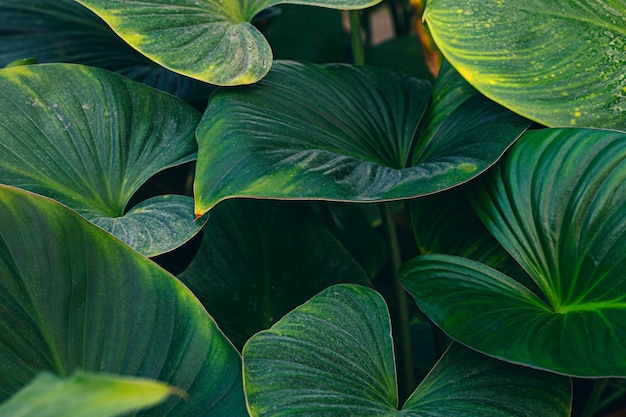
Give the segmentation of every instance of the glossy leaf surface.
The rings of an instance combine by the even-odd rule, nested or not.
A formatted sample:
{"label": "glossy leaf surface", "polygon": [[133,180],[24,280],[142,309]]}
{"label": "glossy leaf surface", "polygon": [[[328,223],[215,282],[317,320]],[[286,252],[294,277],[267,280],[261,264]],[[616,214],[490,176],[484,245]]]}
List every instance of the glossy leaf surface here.
{"label": "glossy leaf surface", "polygon": [[313,6],[343,9],[358,9],[374,5],[381,0],[257,0],[230,2],[211,0],[153,0],[138,2],[130,2],[123,0],[76,0],[97,14],[111,26],[125,41],[151,59],[167,68],[185,75],[217,85],[234,85],[254,83],[266,75],[272,64],[272,51],[267,41],[258,29],[250,23],[255,15],[268,7],[282,3],[292,3]]}
{"label": "glossy leaf surface", "polygon": [[153,380],[116,376],[107,374],[78,372],[68,378],[61,378],[49,372],[43,372],[38,374],[29,384],[4,403],[0,404],[0,416],[29,417],[110,417],[126,415],[130,412],[153,406],[161,402],[175,391],[165,384]]}
{"label": "glossy leaf surface", "polygon": [[333,235],[322,225],[320,220],[306,203],[244,200],[230,200],[219,205],[213,210],[203,233],[203,241],[198,253],[180,278],[198,297],[236,346],[242,347],[246,340],[255,333],[268,328],[284,315],[325,288],[335,283],[350,282],[368,285],[369,281],[363,270]]}
{"label": "glossy leaf surface", "polygon": [[154,63],[129,46],[113,32],[107,24],[87,9],[73,0],[3,0],[0,5],[0,68],[17,59],[33,58],[39,63],[61,62],[88,65],[103,68],[120,73],[134,80],[171,93],[189,101],[207,98],[211,87],[206,84],[170,71]]}
{"label": "glossy leaf surface", "polygon": [[411,416],[447,417],[451,415],[469,417],[499,416],[568,416],[571,395],[569,382],[566,378],[512,365],[492,359],[458,346],[453,346],[445,355],[399,411],[390,321],[385,301],[374,290],[354,285],[337,285],[327,289],[287,315],[269,330],[258,333],[249,340],[243,351],[245,392],[251,416]]}
{"label": "glossy leaf surface", "polygon": [[0,281],[0,402],[29,382],[36,373],[48,370],[60,375],[68,375],[76,370],[138,376],[160,380],[189,394],[189,400],[173,399],[141,416],[183,416],[207,414],[245,416],[241,383],[240,357],[193,294],[174,277],[149,260],[70,210],[47,198],[18,189],[0,186]]}
{"label": "glossy leaf surface", "polygon": [[581,376],[626,376],[626,365],[623,360],[626,354],[626,282],[623,271],[626,264],[626,192],[623,185],[626,179],[626,134],[615,131],[584,129],[547,129],[527,132],[493,171],[477,182],[476,189],[470,194],[479,215],[490,231],[534,281],[538,289],[535,293],[506,275],[478,263],[466,259],[433,255],[419,258],[406,264],[401,272],[401,280],[426,314],[454,338],[478,350],[503,359],[565,374]]}
{"label": "glossy leaf surface", "polygon": [[[468,101],[466,96],[460,104],[450,97],[450,118],[440,121],[422,141],[416,144],[416,133],[430,99],[429,83],[390,69],[344,65],[317,65],[280,61],[264,80],[252,86],[222,89],[214,94],[198,128],[199,158],[195,185],[196,213],[201,215],[223,199],[239,196],[292,199],[316,199],[342,201],[378,201],[408,198],[440,191],[468,180],[495,162],[505,150],[527,127],[529,122],[475,94]],[[415,146],[420,152],[412,156]]]}
{"label": "glossy leaf surface", "polygon": [[[132,195],[152,176],[160,171],[196,159],[196,147],[193,135],[199,116],[192,107],[172,96],[147,87],[105,70],[69,64],[43,64],[0,69],[0,111],[3,116],[0,124],[0,178],[2,183],[26,189],[53,198],[91,219],[100,218],[99,224],[112,226],[109,230],[132,245],[136,234],[146,235],[163,234],[162,223],[172,217],[177,226],[169,235],[150,245],[138,244],[135,249],[149,249],[148,254],[153,255],[171,250],[188,240],[200,230],[203,222],[194,222],[193,210],[182,211],[179,206],[173,211],[171,200],[151,201],[151,222],[138,222],[138,215],[124,216],[124,211]],[[102,217],[109,218],[109,222],[102,221]]]}
{"label": "glossy leaf surface", "polygon": [[522,2],[494,0],[431,0],[424,15],[433,37],[445,56],[468,81],[487,96],[518,113],[548,126],[576,126],[626,129],[626,77],[624,71],[626,64],[626,2],[622,0],[535,0]]}

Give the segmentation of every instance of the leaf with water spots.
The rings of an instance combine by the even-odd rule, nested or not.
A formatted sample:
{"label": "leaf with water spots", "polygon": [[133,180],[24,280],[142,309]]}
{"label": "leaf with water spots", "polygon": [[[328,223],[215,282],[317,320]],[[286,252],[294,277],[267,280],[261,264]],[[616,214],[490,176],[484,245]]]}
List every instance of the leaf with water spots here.
{"label": "leaf with water spots", "polygon": [[470,83],[487,96],[518,113],[548,126],[572,126],[626,129],[626,0],[539,0],[521,1],[499,0],[430,0],[424,15],[434,39],[445,56]]}

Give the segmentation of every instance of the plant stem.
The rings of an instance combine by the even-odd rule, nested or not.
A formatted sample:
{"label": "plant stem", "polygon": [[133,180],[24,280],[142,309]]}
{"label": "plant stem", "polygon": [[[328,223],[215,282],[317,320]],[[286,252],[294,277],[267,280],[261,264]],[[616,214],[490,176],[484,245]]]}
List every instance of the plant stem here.
{"label": "plant stem", "polygon": [[587,400],[585,406],[580,415],[580,417],[592,417],[597,410],[600,399],[605,387],[608,383],[608,379],[600,379],[595,381],[592,387]]}
{"label": "plant stem", "polygon": [[352,44],[353,61],[355,65],[365,65],[364,50],[361,29],[361,21],[360,14],[359,10],[352,10],[349,12],[350,18],[350,24]]}
{"label": "plant stem", "polygon": [[393,218],[392,208],[390,203],[382,203],[381,208],[381,215],[387,236],[389,247],[393,274],[392,278],[394,294],[396,301],[397,317],[396,330],[397,328],[398,352],[397,356],[398,364],[398,368],[401,372],[402,380],[400,384],[400,393],[403,400],[407,398],[414,388],[415,384],[413,371],[414,367],[412,352],[412,347],[410,330],[408,300],[406,292],[397,279],[396,274],[402,263],[400,248],[395,225]]}

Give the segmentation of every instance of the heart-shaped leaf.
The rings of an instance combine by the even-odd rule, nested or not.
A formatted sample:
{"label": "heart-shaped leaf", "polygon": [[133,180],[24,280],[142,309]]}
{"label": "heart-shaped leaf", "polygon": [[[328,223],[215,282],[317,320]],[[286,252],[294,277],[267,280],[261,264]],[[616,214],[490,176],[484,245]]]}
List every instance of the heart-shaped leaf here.
{"label": "heart-shaped leaf", "polygon": [[516,112],[548,126],[587,126],[626,129],[626,78],[624,70],[626,63],[626,4],[624,0],[513,1],[491,0],[430,0],[424,14],[433,37],[445,56],[468,81],[484,94]]}
{"label": "heart-shaped leaf", "polygon": [[400,279],[426,314],[452,337],[478,350],[503,359],[565,374],[581,376],[626,376],[626,326],[626,282],[623,271],[626,266],[626,180],[626,134],[617,131],[582,129],[546,129],[527,132],[493,171],[475,182],[476,188],[470,194],[479,215],[491,233],[525,270],[538,287],[536,294],[506,275],[476,262],[460,258],[441,256],[426,256],[407,263],[400,272]]}
{"label": "heart-shaped leaf", "polygon": [[[51,197],[104,226],[110,225],[109,231],[152,256],[174,249],[193,237],[202,227],[203,221],[194,222],[195,217],[191,207],[191,199],[173,198],[151,201],[151,215],[141,219],[150,221],[138,222],[139,207],[124,217],[128,201],[144,182],[159,171],[194,160],[196,156],[196,146],[193,135],[199,116],[191,106],[174,97],[131,81],[119,75],[100,69],[68,64],[42,64],[0,69],[0,143],[0,182]],[[166,222],[177,225],[166,237],[162,225]],[[160,239],[149,244],[140,242],[157,235]],[[106,223],[101,217],[111,218]]]}
{"label": "heart-shaped leaf", "polygon": [[[195,183],[196,213],[201,215],[223,199],[239,196],[294,199],[317,199],[343,201],[377,201],[407,198],[436,192],[468,180],[493,164],[530,123],[474,93],[471,99],[453,105],[448,120],[436,120],[437,126],[429,130],[432,134],[416,144],[416,131],[430,99],[429,83],[390,69],[344,65],[317,65],[280,61],[264,80],[252,86],[218,89],[213,96],[198,128],[199,157]],[[416,156],[411,156],[414,147],[420,149]]]}
{"label": "heart-shaped leaf", "polygon": [[233,85],[254,83],[266,75],[272,64],[272,50],[259,30],[250,23],[256,14],[273,5],[289,2],[306,5],[342,9],[358,9],[374,5],[381,0],[251,0],[247,1],[181,0],[174,1],[150,0],[139,2],[130,2],[123,0],[77,0],[102,18],[129,44],[154,61],[173,71],[216,85]]}
{"label": "heart-shaped leaf", "polygon": [[0,293],[0,401],[7,398],[29,382],[36,373],[47,370],[63,376],[80,369],[87,371],[139,376],[163,381],[188,393],[189,400],[173,399],[141,416],[246,415],[241,383],[240,357],[193,294],[173,276],[74,212],[47,198],[11,187],[0,186]]}
{"label": "heart-shaped leaf", "polygon": [[49,372],[41,372],[26,386],[8,400],[0,405],[0,415],[5,416],[34,417],[110,417],[126,415],[130,412],[156,405],[176,391],[165,384],[152,380],[117,376],[99,373],[89,373],[80,371],[68,378],[61,378]]}
{"label": "heart-shaped leaf", "polygon": [[308,205],[302,203],[246,200],[231,200],[213,209],[203,232],[203,241],[198,253],[180,278],[198,297],[234,344],[240,347],[255,333],[268,327],[298,305],[332,284],[346,282],[369,284],[367,275],[346,250],[324,226]]}
{"label": "heart-shaped leaf", "polygon": [[486,357],[457,345],[453,345],[399,411],[389,313],[382,297],[370,288],[344,284],[332,286],[288,314],[270,329],[257,334],[248,341],[243,350],[245,394],[251,416],[405,416],[462,417],[569,416],[571,389],[567,378],[513,365]]}
{"label": "heart-shaped leaf", "polygon": [[87,9],[73,0],[3,0],[0,5],[0,68],[18,59],[33,58],[39,63],[58,62],[73,63],[100,67],[121,73],[134,80],[174,94],[189,101],[206,99],[212,86],[170,71],[154,63],[130,47],[121,39],[99,18]]}

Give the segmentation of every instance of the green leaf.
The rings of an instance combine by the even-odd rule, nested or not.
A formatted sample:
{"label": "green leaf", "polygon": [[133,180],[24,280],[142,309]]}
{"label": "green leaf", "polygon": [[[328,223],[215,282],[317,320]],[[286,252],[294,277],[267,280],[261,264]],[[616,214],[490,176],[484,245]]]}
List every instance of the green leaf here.
{"label": "green leaf", "polygon": [[[504,151],[528,126],[529,122],[476,95],[460,106],[436,133],[416,144],[416,131],[430,99],[430,84],[396,71],[378,67],[359,67],[339,64],[319,65],[280,61],[264,80],[252,86],[219,89],[213,96],[197,130],[199,153],[195,184],[196,214],[201,215],[223,199],[240,196],[293,199],[316,199],[342,201],[379,201],[407,198],[436,192],[471,179],[496,161]],[[412,150],[417,146],[419,150],[416,166],[411,166]]]}
{"label": "green leaf", "polygon": [[335,285],[319,294],[287,315],[270,329],[257,334],[248,341],[243,350],[245,394],[251,416],[406,416],[461,417],[569,416],[571,388],[567,378],[509,364],[486,357],[458,346],[453,345],[399,411],[389,313],[382,297],[373,290],[355,285]]}
{"label": "green leaf", "polygon": [[[0,131],[0,176],[2,183],[26,189],[53,198],[102,225],[111,225],[109,231],[123,239],[127,230],[145,231],[148,235],[163,235],[164,230],[159,222],[149,221],[137,226],[137,210],[124,217],[124,212],[131,197],[150,177],[164,169],[194,160],[196,156],[196,146],[193,135],[199,116],[192,107],[168,94],[162,93],[105,70],[69,64],[42,64],[0,69],[0,111],[3,116]],[[194,213],[190,208],[183,214],[178,203],[173,213],[171,203],[153,204],[152,211],[165,210],[158,218],[175,217],[178,230],[155,245],[146,246],[130,234],[125,241],[139,250],[146,248],[153,255],[171,250],[188,240],[200,230],[202,222],[194,222]],[[102,217],[110,218],[107,223]]]}
{"label": "green leaf", "polygon": [[196,220],[193,215],[194,202],[192,197],[176,195],[163,195],[148,199],[135,206],[121,217],[96,217],[90,218],[91,222],[108,231],[114,235],[134,249],[147,256],[154,256],[168,252],[186,243],[198,233],[206,223],[208,215]]}
{"label": "green leaf", "polygon": [[155,416],[224,415],[245,416],[239,356],[194,295],[173,276],[72,211],[47,198],[11,187],[0,186],[0,304],[0,402],[28,383],[37,372],[48,370],[64,377],[78,369],[157,379],[189,393],[189,400],[173,399],[144,415]]}
{"label": "green leaf", "polygon": [[430,0],[424,15],[433,37],[443,54],[467,80],[485,95],[518,113],[548,126],[587,126],[626,129],[626,78],[623,73],[626,62],[626,2],[622,0],[556,0],[546,1],[458,0]]}
{"label": "green leaf", "polygon": [[28,57],[34,57],[38,63],[63,62],[94,66],[118,72],[134,80],[171,93],[190,101],[208,97],[211,87],[204,83],[172,72],[154,63],[130,47],[121,39],[99,18],[84,7],[73,0],[3,0],[0,5],[0,68],[11,62]]}
{"label": "green leaf", "polygon": [[502,273],[470,260],[443,256],[426,256],[407,263],[400,272],[400,279],[426,314],[452,337],[480,351],[499,358],[564,374],[588,377],[626,376],[626,343],[626,284],[623,273],[626,262],[626,190],[623,185],[626,180],[626,134],[616,131],[584,129],[546,129],[527,132],[494,170],[478,181],[470,194],[476,210],[488,229],[534,281],[537,287],[536,293]]}
{"label": "green leaf", "polygon": [[335,237],[324,227],[308,205],[301,203],[246,200],[230,200],[215,208],[203,232],[203,240],[199,251],[189,266],[179,277],[198,297],[236,346],[241,347],[254,333],[267,328],[295,307],[330,285],[342,282],[369,284],[367,275]]}
{"label": "green leaf", "polygon": [[156,405],[176,391],[162,383],[148,379],[124,377],[98,373],[76,372],[71,378],[61,378],[49,372],[41,372],[25,387],[0,406],[0,416],[25,417],[113,417]]}
{"label": "green leaf", "polygon": [[[255,15],[268,7],[283,3],[285,0],[257,0],[230,2],[210,0],[178,0],[174,1],[154,0],[138,2],[130,2],[123,0],[76,0],[104,19],[122,39],[152,60],[173,71],[216,85],[234,85],[255,83],[266,75],[272,64],[272,51],[267,41],[258,29],[250,23]],[[341,9],[360,9],[376,4],[381,0],[294,0],[285,2],[305,5]]]}

